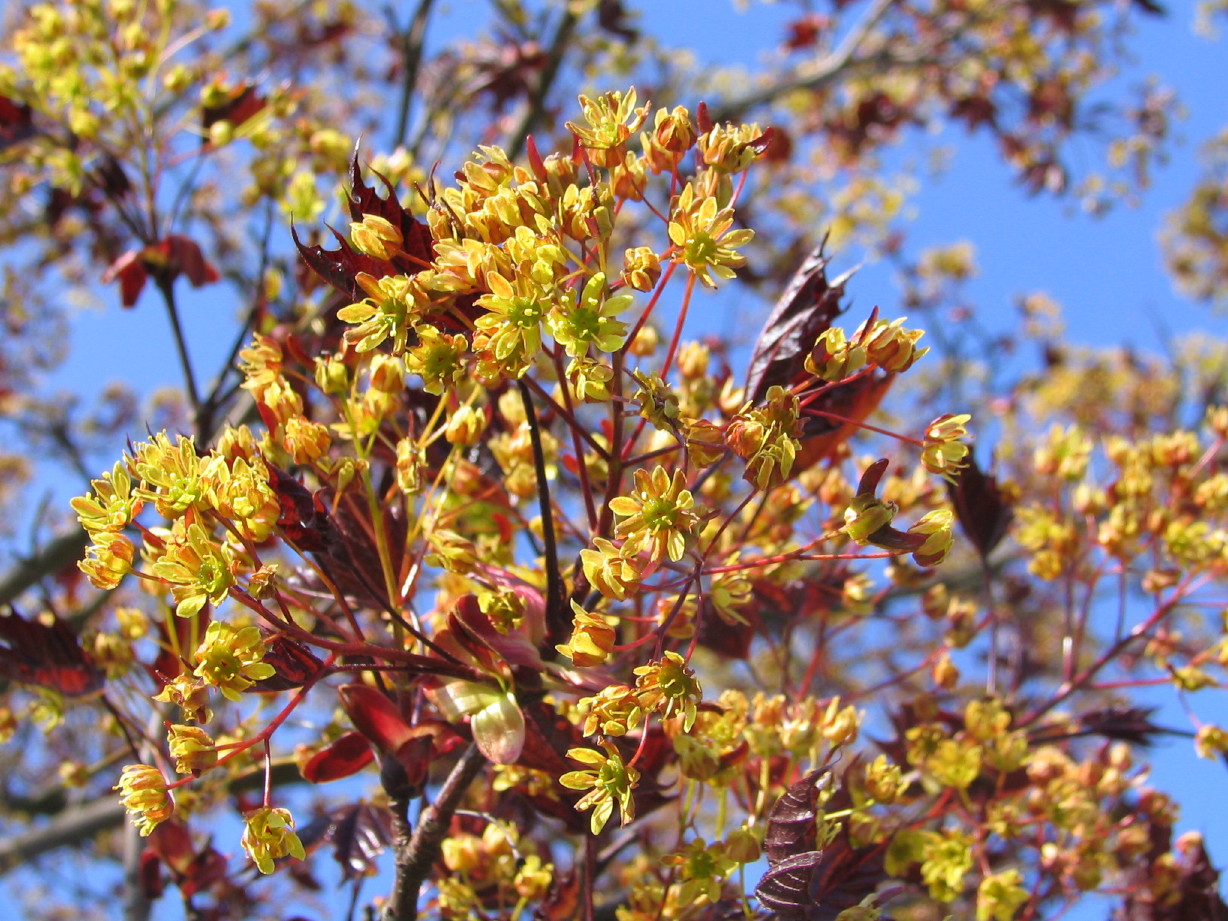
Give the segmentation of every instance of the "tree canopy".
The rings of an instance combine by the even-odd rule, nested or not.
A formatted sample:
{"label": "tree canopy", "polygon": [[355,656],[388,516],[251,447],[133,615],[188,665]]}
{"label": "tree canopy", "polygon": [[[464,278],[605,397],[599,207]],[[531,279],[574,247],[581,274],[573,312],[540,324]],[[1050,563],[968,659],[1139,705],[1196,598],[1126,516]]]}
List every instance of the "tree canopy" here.
{"label": "tree canopy", "polygon": [[[35,917],[614,919],[834,921],[1057,918],[1081,902],[1122,921],[1228,918],[1202,837],[1177,831],[1180,793],[1151,783],[1148,748],[1170,734],[1195,758],[1226,759],[1228,732],[1203,702],[1222,688],[1228,663],[1228,342],[1203,336],[1157,357],[1064,340],[1055,303],[1038,294],[1021,297],[1017,333],[993,332],[959,292],[976,267],[966,243],[920,248],[911,241],[907,189],[932,177],[903,156],[926,137],[985,137],[1023,189],[1100,215],[1145,196],[1154,172],[1194,152],[1173,142],[1178,99],[1159,80],[1129,79],[1139,22],[1188,15],[1147,0],[845,0],[749,5],[744,17],[777,16],[782,30],[751,64],[722,61],[698,7],[671,32],[629,0],[390,5],[273,0],[213,8],[181,0],[13,3],[0,45],[0,233],[6,337],[0,343],[0,862],[9,895]],[[1208,306],[1228,302],[1228,132],[1201,149],[1201,174],[1157,240],[1175,286]],[[109,382],[56,377],[86,303],[140,332],[122,348],[97,346]],[[867,303],[848,255],[893,266],[899,294]],[[1223,2],[1198,6],[1202,29],[1222,22]],[[1031,367],[1005,368],[1006,351],[1041,356]]]}

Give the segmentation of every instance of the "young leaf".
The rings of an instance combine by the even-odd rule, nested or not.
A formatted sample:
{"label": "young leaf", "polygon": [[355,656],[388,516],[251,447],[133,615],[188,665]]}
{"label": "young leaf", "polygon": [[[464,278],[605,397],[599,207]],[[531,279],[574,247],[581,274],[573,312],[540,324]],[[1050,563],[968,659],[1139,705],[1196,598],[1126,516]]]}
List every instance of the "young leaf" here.
{"label": "young leaf", "polygon": [[0,617],[0,656],[0,675],[9,680],[50,688],[68,697],[80,697],[100,690],[104,682],[103,673],[80,645],[78,638],[66,622],[54,616],[50,624],[34,619],[27,619],[15,612]]}
{"label": "young leaf", "polygon": [[312,756],[302,768],[302,774],[309,782],[319,784],[353,775],[371,763],[375,756],[367,738],[359,732],[347,732],[331,742]]}
{"label": "young leaf", "polygon": [[757,340],[747,374],[746,398],[757,404],[763,401],[771,385],[789,387],[805,374],[804,362],[819,336],[844,309],[840,303],[850,272],[829,283],[824,270],[828,262],[821,244],[810,253],[797,270],[777,302]]}
{"label": "young leaf", "polygon": [[971,452],[966,459],[966,465],[960,470],[954,483],[948,482],[947,487],[951,502],[962,530],[982,558],[987,557],[1006,534],[1013,519],[1013,510],[1006,492],[1000,488],[995,477],[984,473],[978,466]]}

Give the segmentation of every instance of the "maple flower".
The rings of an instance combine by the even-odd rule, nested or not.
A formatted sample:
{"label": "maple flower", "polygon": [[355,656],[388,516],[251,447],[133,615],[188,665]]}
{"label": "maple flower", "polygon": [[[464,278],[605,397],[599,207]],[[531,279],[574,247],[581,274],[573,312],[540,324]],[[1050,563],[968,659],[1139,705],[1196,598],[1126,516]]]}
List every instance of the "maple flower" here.
{"label": "maple flower", "polygon": [[684,904],[709,904],[717,902],[720,898],[722,884],[738,864],[727,855],[723,842],[717,842],[709,846],[701,837],[689,842],[685,850],[665,857],[663,861],[667,866],[678,867],[683,881],[679,900]]}
{"label": "maple flower", "polygon": [[698,136],[687,109],[677,105],[673,110],[659,109],[654,113],[654,125],[652,131],[640,134],[646,165],[655,173],[668,172],[676,169],[687,152],[695,145]]}
{"label": "maple flower", "polygon": [[464,358],[468,349],[468,343],[464,336],[446,334],[427,324],[422,324],[416,330],[419,340],[418,344],[407,351],[404,364],[409,373],[420,376],[423,381],[423,388],[428,394],[441,395],[461,381],[465,374]]}
{"label": "maple flower", "polygon": [[297,835],[291,813],[283,808],[264,807],[247,814],[245,818],[245,829],[240,842],[261,873],[268,874],[273,871],[275,859],[290,856],[300,860],[305,859],[305,848]]}
{"label": "maple flower", "polygon": [[735,269],[745,264],[746,258],[734,249],[749,242],[754,237],[754,231],[747,228],[732,230],[734,212],[729,208],[719,208],[715,199],[710,197],[698,197],[694,186],[688,182],[679,196],[673,209],[668,229],[669,237],[677,248],[673,261],[684,263],[706,287],[716,287],[717,283],[713,276],[726,280],[733,278]]}
{"label": "maple flower", "polygon": [[609,365],[601,361],[585,357],[571,359],[565,370],[565,376],[572,387],[577,399],[587,403],[608,403],[611,398],[609,386],[614,377],[614,371]]}
{"label": "maple flower", "polygon": [[216,765],[218,758],[218,753],[214,742],[204,730],[196,726],[182,725],[169,725],[168,730],[168,746],[175,761],[175,769],[178,773],[199,776]]}
{"label": "maple flower", "polygon": [[970,414],[946,414],[936,419],[927,427],[925,435],[925,446],[922,452],[921,460],[926,469],[954,483],[958,472],[967,464],[968,446],[961,439],[967,437],[968,433],[965,425],[971,418]]}
{"label": "maple flower", "polygon": [[623,162],[627,141],[645,124],[651,106],[636,107],[637,93],[633,87],[626,93],[615,91],[607,93],[594,99],[581,95],[579,101],[588,126],[581,126],[569,121],[566,125],[595,165],[609,167],[616,166]]}
{"label": "maple flower", "polygon": [[616,641],[616,633],[602,615],[588,612],[582,608],[573,600],[571,606],[574,614],[572,635],[568,643],[556,647],[559,652],[572,660],[577,667],[586,667],[600,664],[607,659]]}
{"label": "maple flower", "polygon": [[683,730],[689,732],[694,724],[697,712],[697,703],[702,697],[702,689],[692,669],[688,667],[683,656],[673,651],[666,651],[661,661],[634,668],[637,678],[636,684],[640,704],[647,710],[655,710],[664,720],[680,714],[683,718]]}
{"label": "maple flower", "polygon": [[567,756],[571,759],[590,766],[591,770],[582,770],[565,773],[559,779],[559,783],[571,790],[588,790],[574,806],[579,812],[592,808],[590,823],[592,834],[599,834],[611,816],[616,802],[619,806],[623,826],[634,818],[633,790],[640,777],[639,771],[625,764],[619,752],[611,742],[601,742],[605,754],[592,749],[576,748],[568,751]]}
{"label": "maple flower", "polygon": [[148,442],[137,445],[132,467],[143,482],[136,495],[152,501],[158,513],[168,520],[180,518],[190,508],[199,504],[207,491],[202,477],[207,461],[198,456],[194,444],[190,438],[179,437],[173,445],[164,432],[159,432]]}
{"label": "maple flower", "polygon": [[582,718],[580,725],[582,734],[586,736],[597,734],[608,737],[621,736],[633,729],[643,720],[644,712],[635,689],[621,684],[606,686],[594,696],[583,698],[577,704],[578,712]]}
{"label": "maple flower", "polygon": [[954,523],[954,513],[948,509],[937,509],[926,514],[908,529],[908,533],[914,535],[925,535],[925,540],[918,548],[912,551],[914,559],[920,566],[927,567],[935,566],[943,560],[952,548],[954,541],[953,527]]}
{"label": "maple flower", "polygon": [[640,568],[634,558],[629,558],[609,540],[599,537],[594,539],[594,547],[581,550],[580,554],[583,570],[588,582],[605,597],[617,600],[623,600],[638,589],[640,584]]}
{"label": "maple flower", "polygon": [[898,506],[893,502],[881,499],[872,494],[857,494],[843,513],[844,525],[841,530],[858,543],[864,545],[872,542],[875,535],[890,525],[898,512]]}
{"label": "maple flower", "polygon": [[380,215],[364,214],[361,222],[350,222],[350,236],[352,245],[359,252],[385,261],[389,261],[403,252],[402,247],[404,240],[401,230]]}
{"label": "maple flower", "polygon": [[570,356],[578,358],[587,354],[590,344],[603,352],[612,353],[620,349],[626,340],[627,326],[615,317],[630,306],[633,300],[631,294],[608,295],[605,274],[598,272],[589,278],[577,300],[572,292],[552,309],[548,318],[549,329],[554,338],[564,346]]}
{"label": "maple flower", "polygon": [[130,571],[135,549],[129,540],[121,535],[108,532],[103,532],[96,535],[86,551],[85,558],[78,562],[78,567],[94,587],[104,590],[115,589]]}
{"label": "maple flower", "polygon": [[512,282],[497,272],[492,272],[486,279],[491,293],[478,298],[477,305],[489,311],[476,319],[475,325],[486,334],[479,339],[475,337],[475,346],[490,352],[497,363],[512,376],[520,376],[541,347],[541,327],[553,299],[551,295],[530,278],[518,273]]}
{"label": "maple flower", "polygon": [[849,340],[842,328],[833,326],[823,331],[818,337],[811,351],[804,360],[804,366],[807,371],[825,381],[834,382],[844,380],[864,367],[869,357],[859,335]]}
{"label": "maple flower", "polygon": [[354,344],[357,352],[362,353],[375,349],[391,336],[393,343],[393,353],[399,355],[405,350],[414,312],[414,294],[409,276],[397,275],[378,278],[360,271],[354,279],[369,297],[340,309],[337,315],[342,321],[357,325],[345,333],[346,341]]}
{"label": "maple flower", "polygon": [[1012,868],[1002,872],[986,876],[978,886],[977,896],[976,921],[1012,921],[1018,910],[1029,898],[1029,893],[1023,884],[1023,878],[1018,869]]}
{"label": "maple flower", "polygon": [[152,700],[174,704],[180,708],[185,719],[201,723],[210,722],[213,712],[207,708],[208,698],[207,686],[197,678],[181,673],[169,681],[158,694],[153,696]]}
{"label": "maple flower", "polygon": [[254,624],[241,628],[219,621],[209,623],[204,639],[195,652],[197,664],[193,674],[214,686],[229,700],[238,701],[242,692],[249,688],[257,681],[272,677],[275,673],[274,667],[263,662],[264,648],[259,629]]}
{"label": "maple flower", "polygon": [[189,617],[198,613],[207,602],[216,605],[225,598],[235,581],[232,566],[233,561],[228,550],[213,540],[200,524],[194,522],[185,529],[181,520],[177,520],[162,555],[151,567],[152,575],[170,585],[176,604],[176,614],[181,617]]}
{"label": "maple flower", "polygon": [[746,463],[744,478],[762,491],[784,483],[791,472],[800,444],[797,438],[799,406],[797,396],[779,386],[772,386],[767,393],[766,404],[763,408],[745,408],[730,422],[725,435],[726,444]]}
{"label": "maple flower", "polygon": [[610,509],[623,519],[616,527],[616,536],[627,540],[631,547],[623,546],[624,555],[631,556],[634,552],[647,551],[653,561],[659,561],[665,556],[676,562],[683,557],[687,540],[694,532],[700,518],[694,509],[694,497],[686,485],[686,478],[682,471],[676,469],[672,476],[659,464],[651,473],[643,469],[636,469],[634,479],[635,487],[632,495],[616,497],[609,502]]}
{"label": "maple flower", "polygon": [[661,275],[660,257],[652,247],[641,246],[627,249],[624,254],[624,266],[621,278],[628,286],[638,291],[647,292],[655,287]]}
{"label": "maple flower", "polygon": [[269,483],[267,470],[262,462],[254,466],[244,457],[239,457],[229,464],[224,457],[215,457],[210,462],[204,475],[209,500],[222,516],[235,524],[243,535],[258,543],[267,539],[275,530],[280,511],[279,500]]}
{"label": "maple flower", "polygon": [[111,788],[121,792],[121,803],[129,814],[142,837],[148,836],[156,826],[170,817],[174,812],[174,804],[162,773],[155,767],[142,764],[132,764],[124,767],[118,784]]}
{"label": "maple flower", "polygon": [[121,462],[116,462],[111,472],[91,481],[92,492],[84,496],[73,498],[70,502],[83,528],[92,535],[105,531],[118,532],[128,525],[140,511],[142,504],[132,491],[132,481]]}
{"label": "maple flower", "polygon": [[867,332],[864,323],[854,337],[863,349],[869,361],[886,371],[896,373],[905,371],[929,351],[928,347],[917,349],[917,343],[924,334],[924,330],[909,330],[902,328],[906,318],[902,317],[893,321],[879,320]]}

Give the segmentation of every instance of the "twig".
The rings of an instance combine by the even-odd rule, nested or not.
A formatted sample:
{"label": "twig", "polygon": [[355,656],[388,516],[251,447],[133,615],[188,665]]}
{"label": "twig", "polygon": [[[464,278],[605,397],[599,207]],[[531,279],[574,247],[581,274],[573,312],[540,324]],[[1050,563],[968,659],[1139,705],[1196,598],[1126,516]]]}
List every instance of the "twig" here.
{"label": "twig", "polygon": [[172,280],[161,275],[156,281],[157,286],[162,295],[172,329],[174,340],[185,382],[185,387],[193,412],[193,419],[198,428],[209,420],[202,419],[203,409],[190,357],[187,348],[186,337],[179,317]]}
{"label": "twig", "polygon": [[538,487],[539,511],[542,521],[544,560],[547,582],[546,610],[545,615],[547,636],[544,641],[544,648],[552,649],[556,644],[564,642],[570,626],[570,619],[563,603],[563,592],[552,509],[546,473],[546,466],[539,424],[530,392],[523,381],[517,380],[525,411],[533,453]]}
{"label": "twig", "polygon": [[[421,0],[407,29],[400,37],[400,46],[403,70],[396,128],[393,137],[393,146],[405,146],[409,125],[413,98],[417,85],[423,50],[426,27],[434,0]],[[395,9],[390,5],[385,9],[390,22],[395,25]]]}

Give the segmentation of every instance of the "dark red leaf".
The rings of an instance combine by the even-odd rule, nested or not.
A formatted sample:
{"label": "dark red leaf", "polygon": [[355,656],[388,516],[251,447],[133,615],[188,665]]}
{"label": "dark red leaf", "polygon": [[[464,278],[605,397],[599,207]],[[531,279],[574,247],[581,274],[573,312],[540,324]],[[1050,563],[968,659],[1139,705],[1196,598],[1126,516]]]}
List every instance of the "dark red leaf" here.
{"label": "dark red leaf", "polygon": [[187,277],[193,287],[200,287],[204,285],[217,282],[220,278],[218,271],[205,259],[198,244],[189,238],[178,234],[171,234],[157,245],[158,252],[166,259],[166,270],[172,279],[181,274]]}
{"label": "dark red leaf", "polygon": [[797,469],[805,469],[823,459],[834,457],[838,447],[859,430],[860,424],[874,412],[892,384],[896,375],[877,372],[863,373],[853,378],[823,387],[816,396],[802,401],[801,449],[795,464]]}
{"label": "dark red leaf", "polygon": [[379,278],[387,274],[389,263],[374,258],[354,251],[343,236],[333,229],[328,228],[339,243],[339,249],[327,250],[319,245],[307,245],[299,239],[296,228],[291,226],[292,237],[301,256],[310,269],[322,279],[353,301],[360,301],[366,295],[354,279],[361,271]]}
{"label": "dark red leaf", "polygon": [[815,869],[822,859],[822,852],[812,850],[782,860],[767,871],[758,885],[755,894],[761,904],[776,913],[778,917],[789,919],[806,917],[806,906],[813,901],[809,894],[809,884]]}
{"label": "dark red leaf", "polygon": [[574,769],[574,765],[566,759],[565,754],[569,749],[583,744],[583,738],[575,725],[562,716],[553,708],[539,701],[528,701],[519,703],[525,720],[525,741],[517,764],[558,776]]}
{"label": "dark red leaf", "polygon": [[789,386],[806,376],[803,365],[819,336],[843,310],[840,302],[849,274],[844,275],[829,284],[825,272],[827,261],[821,243],[805,260],[797,270],[777,302],[757,340],[748,370],[746,392],[748,400],[761,403],[771,385]]}
{"label": "dark red leaf", "polygon": [[29,138],[35,134],[32,118],[32,108],[27,104],[19,104],[7,96],[0,95],[0,152]]}
{"label": "dark red leaf", "polygon": [[[1133,895],[1133,887],[1126,896],[1121,907],[1113,916],[1116,921],[1226,921],[1228,917],[1228,905],[1219,893],[1219,872],[1211,865],[1201,835],[1190,834],[1178,839],[1173,850],[1177,852],[1175,884],[1163,900],[1152,897],[1147,883],[1159,868],[1154,866],[1156,855],[1145,861],[1139,861],[1129,872],[1138,879],[1140,895]],[[1168,866],[1163,872],[1171,873],[1173,868]]]}
{"label": "dark red leaf", "polygon": [[816,839],[817,804],[820,791],[830,785],[833,776],[829,770],[819,769],[809,774],[800,781],[790,786],[780,797],[771,810],[764,839],[764,851],[770,866],[774,866],[786,860],[812,850]]}
{"label": "dark red leaf", "polygon": [[116,259],[103,273],[102,282],[107,284],[118,278],[120,283],[121,297],[121,305],[125,308],[131,308],[135,305],[148,278],[148,273],[142,260],[140,250],[129,250]]}
{"label": "dark red leaf", "polygon": [[[859,904],[867,896],[873,893],[884,878],[883,863],[885,844],[861,848],[852,847],[845,827],[821,850],[816,849],[819,792],[833,775],[821,768],[788,788],[772,808],[764,840],[764,852],[770,866],[756,890],[757,899],[783,921],[833,921],[841,911]],[[851,799],[842,785],[824,805],[826,812],[842,811],[851,805]],[[858,765],[855,759],[844,771],[845,776]]]}
{"label": "dark red leaf", "polygon": [[149,836],[149,850],[159,857],[185,897],[208,890],[226,878],[228,870],[226,857],[207,843],[199,850],[185,824],[180,820],[173,818],[158,825]]}
{"label": "dark red leaf", "polygon": [[103,688],[104,675],[91,658],[81,647],[78,637],[66,622],[55,616],[50,624],[34,619],[27,619],[14,612],[0,618],[0,658],[0,672],[6,679],[52,689],[68,697],[81,697]]}
{"label": "dark red leaf", "polygon": [[342,707],[357,730],[381,751],[391,755],[416,735],[405,719],[396,704],[380,691],[363,684],[350,684],[337,688]]}
{"label": "dark red leaf", "polygon": [[762,623],[757,613],[749,608],[743,609],[739,613],[745,620],[741,623],[728,623],[717,614],[710,600],[705,596],[696,641],[702,646],[727,658],[738,659],[744,658],[749,654],[751,643],[756,636],[760,634]]}
{"label": "dark red leaf", "polygon": [[324,783],[352,775],[361,770],[373,761],[374,755],[369,742],[365,736],[357,732],[347,732],[328,744],[313,755],[302,768],[302,775],[311,783]]}
{"label": "dark red leaf", "polygon": [[622,0],[600,0],[598,7],[598,24],[604,31],[617,36],[628,42],[635,42],[639,36],[639,31],[630,24],[629,15]]}
{"label": "dark red leaf", "polygon": [[333,814],[334,826],[331,837],[334,844],[333,853],[342,870],[343,878],[347,880],[362,878],[373,875],[379,870],[376,860],[390,844],[392,840],[390,820],[387,811],[364,804],[358,804],[344,807]]}
{"label": "dark red leaf", "polygon": [[1029,736],[1033,744],[1054,742],[1077,737],[1093,735],[1116,741],[1124,741],[1134,745],[1149,747],[1155,744],[1157,735],[1183,735],[1180,731],[1166,728],[1155,723],[1151,718],[1156,711],[1155,707],[1109,707],[1081,713],[1073,727],[1066,721],[1055,727],[1041,727]]}
{"label": "dark red leaf", "polygon": [[1006,534],[1013,519],[1013,510],[1007,495],[998,485],[996,478],[981,471],[974,456],[970,454],[954,485],[948,482],[948,492],[962,531],[983,558],[988,556]]}
{"label": "dark red leaf", "polygon": [[401,204],[392,185],[382,174],[376,173],[383,185],[386,195],[382,197],[363,180],[356,149],[351,159],[350,172],[349,212],[352,220],[360,222],[365,214],[378,215],[400,229],[403,237],[402,252],[390,261],[381,260],[354,250],[342,234],[329,227],[338,244],[338,249],[328,250],[319,245],[308,245],[302,242],[292,226],[292,236],[301,256],[310,268],[325,281],[354,301],[360,300],[366,295],[354,279],[361,272],[379,278],[394,274],[413,275],[427,267],[433,256],[433,243],[428,227]]}
{"label": "dark red leaf", "polygon": [[278,497],[280,512],[277,524],[285,537],[300,552],[320,552],[329,550],[339,543],[339,533],[335,523],[320,501],[298,480],[275,466],[266,462],[270,475],[270,485]]}

